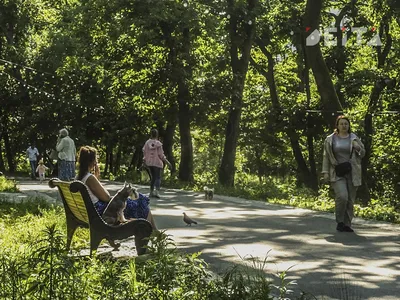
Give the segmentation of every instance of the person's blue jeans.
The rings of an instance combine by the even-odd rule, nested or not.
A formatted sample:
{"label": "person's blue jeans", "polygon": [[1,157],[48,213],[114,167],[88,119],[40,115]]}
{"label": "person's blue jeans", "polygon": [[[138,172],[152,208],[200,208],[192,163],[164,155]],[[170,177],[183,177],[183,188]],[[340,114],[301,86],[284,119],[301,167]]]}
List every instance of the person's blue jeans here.
{"label": "person's blue jeans", "polygon": [[31,177],[33,178],[37,177],[35,176],[36,170],[37,164],[36,166],[37,161],[36,160],[32,160],[30,161],[31,171]]}

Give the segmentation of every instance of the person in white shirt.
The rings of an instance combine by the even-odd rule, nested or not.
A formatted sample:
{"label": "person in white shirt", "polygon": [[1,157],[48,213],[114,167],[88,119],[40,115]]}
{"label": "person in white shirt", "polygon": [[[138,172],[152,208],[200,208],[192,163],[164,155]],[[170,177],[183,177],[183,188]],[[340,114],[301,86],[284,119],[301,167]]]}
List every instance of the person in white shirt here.
{"label": "person in white shirt", "polygon": [[75,164],[76,150],[74,141],[69,137],[68,130],[64,128],[60,130],[59,135],[57,142],[56,149],[58,153],[58,177],[60,180],[69,181],[75,179]]}
{"label": "person in white shirt", "polygon": [[37,156],[39,156],[39,154],[38,150],[35,146],[33,142],[28,148],[26,151],[27,158],[29,159],[31,170],[31,178],[34,179],[36,178],[35,174],[37,165]]}

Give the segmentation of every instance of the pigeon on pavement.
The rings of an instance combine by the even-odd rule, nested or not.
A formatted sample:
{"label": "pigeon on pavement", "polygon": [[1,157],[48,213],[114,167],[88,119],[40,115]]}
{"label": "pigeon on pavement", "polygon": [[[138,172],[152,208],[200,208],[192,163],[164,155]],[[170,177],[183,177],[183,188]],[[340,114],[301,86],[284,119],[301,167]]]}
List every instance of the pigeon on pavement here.
{"label": "pigeon on pavement", "polygon": [[183,212],[183,221],[188,225],[186,226],[191,226],[192,223],[197,224],[197,222],[192,219],[191,218],[187,216],[185,212]]}

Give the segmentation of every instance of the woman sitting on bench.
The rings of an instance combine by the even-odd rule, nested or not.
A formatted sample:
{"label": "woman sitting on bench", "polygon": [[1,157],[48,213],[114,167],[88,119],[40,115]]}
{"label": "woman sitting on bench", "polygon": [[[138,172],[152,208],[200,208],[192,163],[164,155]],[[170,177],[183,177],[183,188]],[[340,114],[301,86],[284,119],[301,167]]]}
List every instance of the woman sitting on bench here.
{"label": "woman sitting on bench", "polygon": [[[102,215],[108,203],[111,199],[109,192],[103,187],[99,180],[100,176],[100,171],[97,160],[97,151],[95,148],[88,146],[82,146],[79,152],[79,156],[78,160],[79,164],[79,171],[77,179],[83,182],[87,186],[90,197],[96,209],[100,215]],[[138,192],[139,198],[135,200],[128,198],[126,207],[124,213],[126,219],[136,218],[142,218],[146,219],[151,223],[153,230],[157,230],[154,219],[149,206],[149,198]]]}

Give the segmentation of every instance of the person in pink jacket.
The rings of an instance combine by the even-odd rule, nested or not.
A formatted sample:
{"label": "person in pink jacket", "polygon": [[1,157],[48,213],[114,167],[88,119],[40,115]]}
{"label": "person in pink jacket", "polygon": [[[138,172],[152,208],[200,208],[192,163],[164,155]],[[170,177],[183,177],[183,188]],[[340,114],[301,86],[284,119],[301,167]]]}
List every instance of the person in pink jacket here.
{"label": "person in pink jacket", "polygon": [[162,147],[162,143],[158,139],[158,133],[157,129],[151,129],[151,137],[146,142],[143,148],[143,152],[144,156],[143,159],[145,166],[149,169],[151,177],[150,186],[150,196],[154,196],[160,198],[159,193],[161,182],[161,172],[163,168],[165,162],[171,169],[171,163],[167,159],[165,155]]}

